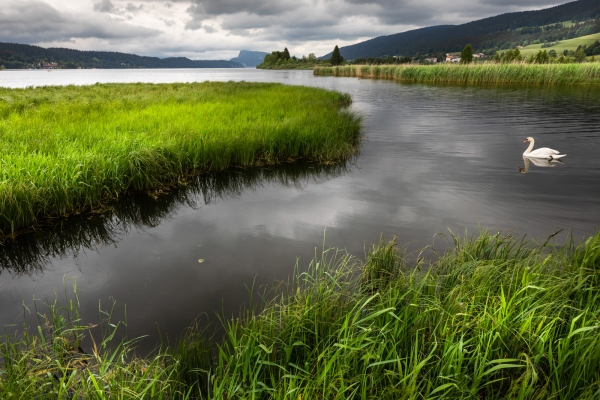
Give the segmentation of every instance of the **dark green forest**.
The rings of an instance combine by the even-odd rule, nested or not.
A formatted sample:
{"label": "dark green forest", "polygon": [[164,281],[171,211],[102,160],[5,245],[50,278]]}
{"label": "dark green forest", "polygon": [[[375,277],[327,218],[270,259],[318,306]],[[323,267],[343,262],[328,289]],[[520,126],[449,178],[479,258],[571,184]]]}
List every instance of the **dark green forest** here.
{"label": "dark green forest", "polygon": [[[359,58],[375,58],[398,55],[413,56],[424,53],[432,54],[450,52],[460,52],[466,43],[471,43],[475,52],[486,51],[489,55],[499,50],[507,50],[519,45],[550,42],[578,37],[600,32],[600,0],[580,0],[542,10],[508,13],[459,25],[444,25],[428,27],[376,38],[363,42],[340,48],[341,55],[350,61]],[[566,21],[572,21],[574,25],[562,24]],[[320,58],[327,59],[331,57],[330,53]]]}
{"label": "dark green forest", "polygon": [[39,68],[48,63],[56,63],[56,67],[68,69],[85,68],[123,69],[128,68],[243,68],[242,64],[236,62],[220,60],[192,60],[182,57],[175,57],[163,59],[116,52],[92,51],[82,51],[63,48],[45,48],[24,44],[4,43],[0,42],[0,66],[9,69]]}

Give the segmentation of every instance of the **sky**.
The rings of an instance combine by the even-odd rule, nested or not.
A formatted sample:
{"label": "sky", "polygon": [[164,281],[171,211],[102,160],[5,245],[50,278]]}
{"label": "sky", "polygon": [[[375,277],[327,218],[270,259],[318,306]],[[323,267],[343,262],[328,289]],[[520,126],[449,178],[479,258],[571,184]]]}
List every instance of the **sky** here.
{"label": "sky", "polygon": [[26,43],[46,47],[63,47],[82,50],[116,51],[148,56],[165,57],[181,56],[193,59],[229,59],[235,57],[241,49],[268,52],[288,48],[291,54],[299,57],[313,53],[319,56],[329,53],[335,45],[345,46],[376,37],[428,26],[444,24],[459,24],[508,12],[546,8],[567,2],[563,0],[170,0],[2,0],[0,11],[0,42]]}

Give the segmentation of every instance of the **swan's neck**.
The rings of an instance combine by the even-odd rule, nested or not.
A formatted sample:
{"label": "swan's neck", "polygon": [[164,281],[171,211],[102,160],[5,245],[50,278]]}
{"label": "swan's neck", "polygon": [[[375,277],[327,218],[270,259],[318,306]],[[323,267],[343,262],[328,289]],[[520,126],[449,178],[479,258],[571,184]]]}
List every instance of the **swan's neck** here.
{"label": "swan's neck", "polygon": [[534,140],[532,139],[529,146],[524,153],[525,154],[526,154],[530,153],[534,146]]}

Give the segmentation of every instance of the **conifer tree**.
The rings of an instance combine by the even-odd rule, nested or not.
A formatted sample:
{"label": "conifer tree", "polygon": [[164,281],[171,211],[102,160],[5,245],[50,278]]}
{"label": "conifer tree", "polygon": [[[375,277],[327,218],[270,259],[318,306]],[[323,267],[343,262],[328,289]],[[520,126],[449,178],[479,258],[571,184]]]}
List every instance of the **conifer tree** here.
{"label": "conifer tree", "polygon": [[332,65],[341,65],[343,61],[343,58],[340,53],[338,46],[336,45],[333,51],[330,61]]}
{"label": "conifer tree", "polygon": [[462,51],[461,56],[461,61],[460,59],[461,64],[467,64],[472,62],[473,60],[473,52],[471,44],[467,44]]}

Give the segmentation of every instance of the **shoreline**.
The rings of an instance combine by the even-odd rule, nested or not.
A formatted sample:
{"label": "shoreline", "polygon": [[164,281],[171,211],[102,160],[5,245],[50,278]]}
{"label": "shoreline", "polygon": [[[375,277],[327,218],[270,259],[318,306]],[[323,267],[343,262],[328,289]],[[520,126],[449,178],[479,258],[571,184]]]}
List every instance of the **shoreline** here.
{"label": "shoreline", "polygon": [[411,266],[394,240],[374,243],[363,261],[340,250],[324,247],[303,274],[298,269],[290,282],[272,290],[257,309],[251,307],[233,319],[222,316],[217,324],[224,338],[215,343],[198,322],[186,331],[175,347],[160,347],[155,354],[143,358],[134,354],[135,340],[122,339],[115,349],[109,343],[123,324],[110,321],[110,312],[102,323],[104,335],[96,336],[93,349],[81,349],[82,338],[91,334],[92,327],[79,325],[77,286],[67,308],[55,301],[42,316],[37,333],[5,339],[0,345],[0,393],[5,398],[80,396],[105,399],[127,391],[132,397],[153,393],[153,398],[244,398],[251,395],[282,399],[291,391],[304,398],[361,398],[364,392],[374,399],[407,394],[427,398],[436,394],[458,399],[471,392],[489,399],[514,398],[514,393],[527,393],[529,397],[593,398],[600,382],[596,367],[600,362],[600,281],[598,267],[600,260],[600,232],[577,245],[571,240],[561,248],[551,244],[552,235],[541,245],[511,236],[485,232],[469,237],[448,236],[455,248],[430,260],[419,259]]}
{"label": "shoreline", "polygon": [[526,84],[549,85],[600,85],[600,63],[562,64],[531,64],[523,63],[503,64],[485,63],[487,64],[449,65],[421,65],[417,66],[409,65],[351,65],[331,67],[316,67],[313,71],[314,76],[354,77],[370,79],[387,79],[402,82],[429,83],[487,84]]}

